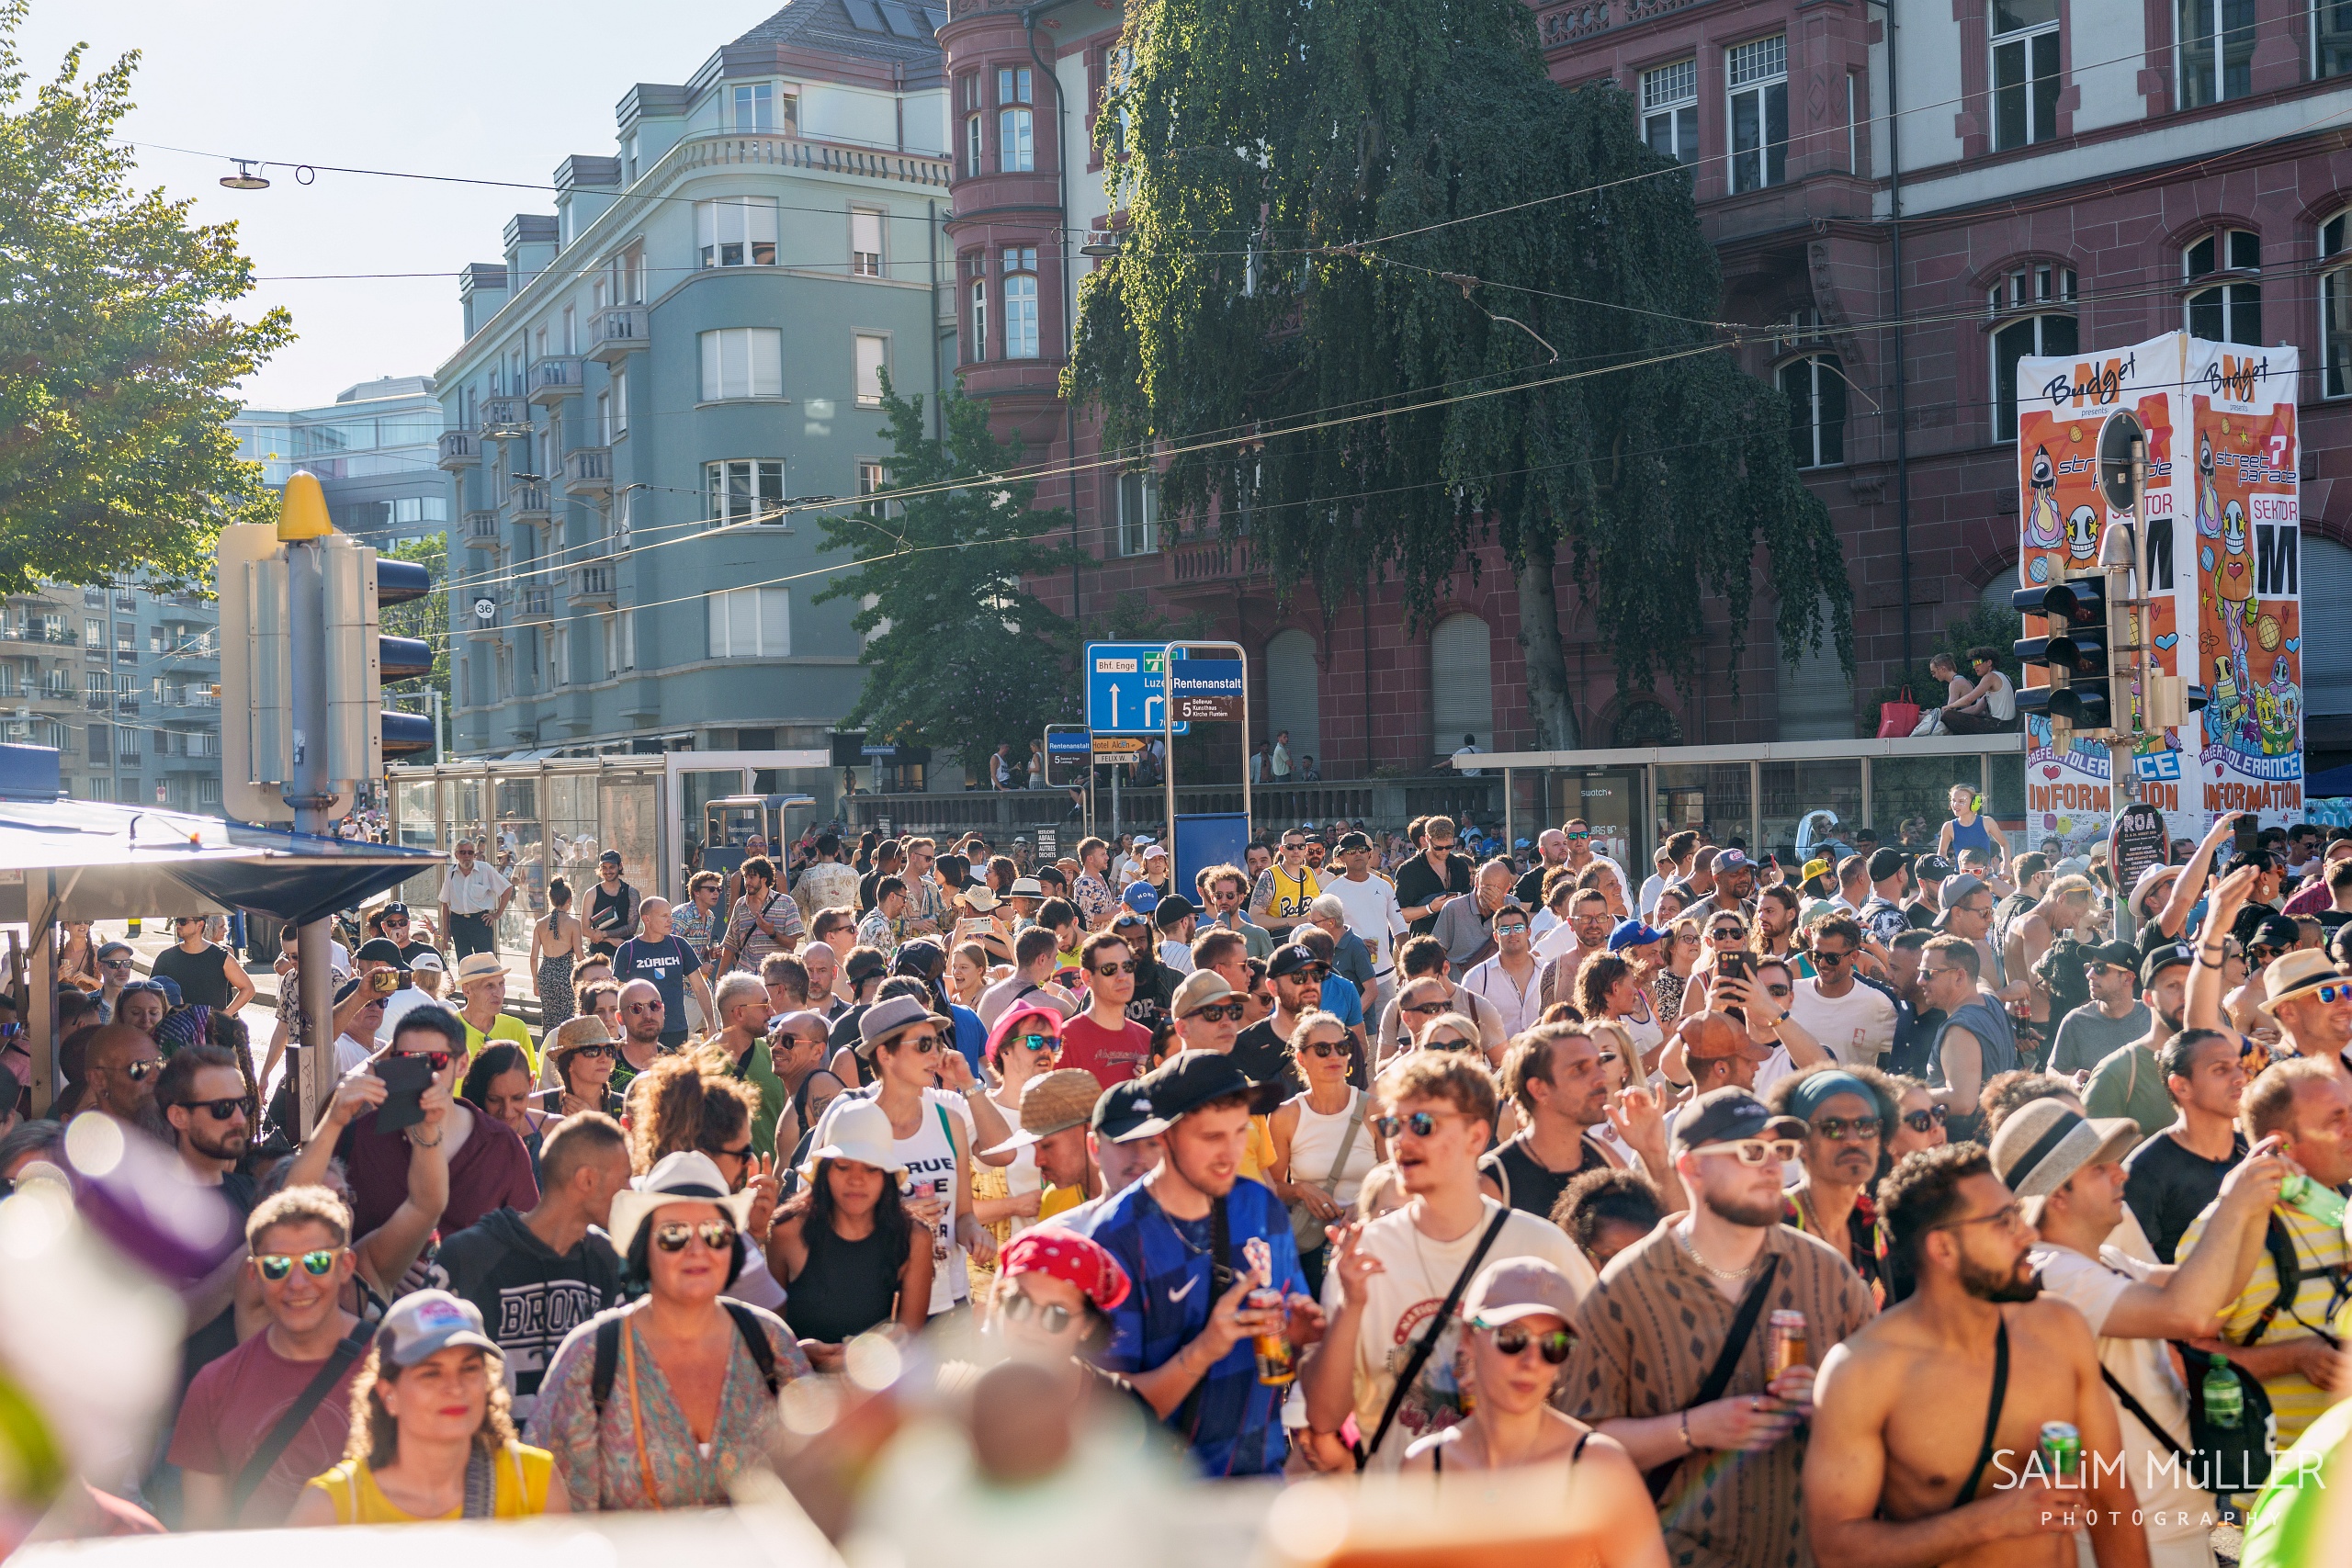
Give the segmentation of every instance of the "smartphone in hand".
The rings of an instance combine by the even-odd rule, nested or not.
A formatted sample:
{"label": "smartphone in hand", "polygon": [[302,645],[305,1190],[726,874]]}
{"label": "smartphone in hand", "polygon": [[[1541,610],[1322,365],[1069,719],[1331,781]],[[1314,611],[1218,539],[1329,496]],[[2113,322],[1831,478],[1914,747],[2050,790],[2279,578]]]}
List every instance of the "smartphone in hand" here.
{"label": "smartphone in hand", "polygon": [[396,1132],[422,1122],[421,1096],[432,1084],[433,1073],[431,1065],[424,1056],[396,1054],[381,1056],[374,1063],[373,1071],[386,1085],[388,1094],[376,1111],[376,1127],[379,1132]]}

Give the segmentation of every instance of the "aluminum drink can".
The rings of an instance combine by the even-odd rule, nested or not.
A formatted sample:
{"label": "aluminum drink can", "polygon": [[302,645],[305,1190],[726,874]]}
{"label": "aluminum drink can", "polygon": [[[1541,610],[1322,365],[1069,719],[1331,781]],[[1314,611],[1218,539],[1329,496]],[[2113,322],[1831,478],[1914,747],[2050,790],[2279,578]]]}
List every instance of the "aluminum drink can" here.
{"label": "aluminum drink can", "polygon": [[2080,1478],[2082,1450],[2078,1429],[2072,1423],[2045,1422],[2041,1428],[2039,1445],[2045,1472],[2052,1485],[2075,1485]]}
{"label": "aluminum drink can", "polygon": [[1770,1313],[1767,1322],[1768,1380],[1776,1379],[1793,1365],[1809,1364],[1809,1344],[1806,1318],[1801,1311],[1781,1309]]}
{"label": "aluminum drink can", "polygon": [[[1295,1382],[1296,1375],[1296,1350],[1279,1324],[1272,1332],[1262,1332],[1252,1336],[1259,1383],[1265,1386],[1286,1387]],[[1250,1292],[1244,1302],[1250,1310],[1281,1312],[1284,1303],[1281,1292],[1265,1286]]]}

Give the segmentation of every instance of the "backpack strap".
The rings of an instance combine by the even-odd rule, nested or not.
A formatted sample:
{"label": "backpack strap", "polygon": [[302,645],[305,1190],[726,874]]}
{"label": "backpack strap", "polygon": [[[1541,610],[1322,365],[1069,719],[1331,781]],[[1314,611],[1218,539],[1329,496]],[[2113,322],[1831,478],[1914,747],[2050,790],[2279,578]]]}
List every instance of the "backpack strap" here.
{"label": "backpack strap", "polygon": [[371,1343],[373,1331],[363,1320],[338,1342],[322,1366],[289,1404],[235,1477],[232,1489],[231,1517],[234,1519],[325,1400],[332,1389]]}
{"label": "backpack strap", "polygon": [[2009,1342],[2005,1314],[2000,1320],[1996,1334],[1994,1373],[1984,1435],[1975,1464],[1955,1497],[1953,1507],[1963,1506],[1973,1499],[1978,1486],[1994,1455],[1999,1422],[2004,1406],[2010,1363]]}
{"label": "backpack strap", "polygon": [[[1714,1402],[1724,1396],[1752,1338],[1765,1302],[1775,1282],[1781,1258],[1777,1252],[1767,1255],[1763,1268],[1742,1294],[1717,1356],[1686,1410]],[[1661,1500],[1690,1453],[1669,1460],[1646,1472],[1644,1478],[1654,1502]]]}
{"label": "backpack strap", "polygon": [[749,1306],[734,1300],[722,1298],[721,1303],[726,1309],[763,1381],[771,1399],[777,1397],[780,1388],[774,1349],[760,1321]]}
{"label": "backpack strap", "polygon": [[1430,1358],[1438,1340],[1451,1323],[1459,1302],[1514,1211],[1506,1205],[1498,1209],[1409,1355],[1392,1389],[1374,1434],[1356,1458],[1356,1470],[1364,1470],[1377,1453],[1407,1396]]}
{"label": "backpack strap", "polygon": [[616,1314],[598,1324],[594,1338],[591,1389],[593,1406],[600,1421],[611,1393],[616,1372],[622,1322]]}
{"label": "backpack strap", "polygon": [[2267,1217],[2265,1242],[2277,1279],[2277,1290],[2242,1341],[2245,1347],[2256,1345],[2281,1310],[2290,1305],[2300,1290],[2301,1270],[2299,1256],[2285,1224],[2275,1211]]}

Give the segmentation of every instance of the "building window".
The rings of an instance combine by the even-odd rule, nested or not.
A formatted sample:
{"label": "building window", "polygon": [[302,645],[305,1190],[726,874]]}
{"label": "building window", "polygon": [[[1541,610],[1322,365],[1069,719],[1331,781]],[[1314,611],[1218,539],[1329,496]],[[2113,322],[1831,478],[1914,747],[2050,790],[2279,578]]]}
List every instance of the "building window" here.
{"label": "building window", "polygon": [[775,265],[777,229],[777,203],[774,197],[732,197],[696,204],[701,267]]}
{"label": "building window", "polygon": [[702,400],[708,401],[741,399],[781,397],[781,331],[775,328],[736,328],[700,333]]}
{"label": "building window", "polygon": [[960,77],[957,87],[958,107],[964,117],[964,174],[966,177],[976,177],[981,174],[984,141],[980,75],[976,73]]}
{"label": "building window", "polygon": [[883,276],[883,213],[868,209],[853,209],[851,213],[851,274],[855,276],[878,277]]}
{"label": "building window", "polygon": [[134,728],[117,725],[115,728],[117,742],[117,757],[119,761],[135,762],[141,759],[141,731]]}
{"label": "building window", "polygon": [[783,658],[790,655],[789,615],[789,589],[781,587],[753,587],[724,591],[707,595],[708,658]]}
{"label": "building window", "polygon": [[981,363],[987,361],[987,288],[984,260],[975,255],[968,264],[972,278],[969,288],[970,326],[969,363]]}
{"label": "building window", "polygon": [[773,134],[776,129],[776,94],[773,83],[738,85],[732,91],[733,129],[739,132],[757,134]]}
{"label": "building window", "polygon": [[1992,0],[1995,146],[2001,151],[2049,140],[2056,136],[2056,107],[2060,88],[2058,0]]}
{"label": "building window", "polygon": [[1793,360],[1781,367],[1777,379],[1790,408],[1792,450],[1798,468],[1813,468],[1840,464],[1844,461],[1843,438],[1847,409],[1847,388],[1840,359],[1835,355],[1817,355]]}
{"label": "building window", "polygon": [[1779,35],[1730,48],[1726,52],[1726,79],[1728,84],[1732,186],[1736,193],[1783,183],[1786,176],[1787,108],[1787,61],[1785,35]]}
{"label": "building window", "polygon": [[1118,475],[1118,553],[1123,557],[1137,557],[1155,553],[1159,550],[1157,473],[1127,473]]}
{"label": "building window", "polygon": [[888,367],[888,338],[878,334],[858,333],[854,337],[855,403],[860,408],[879,408],[883,404],[885,374]]}
{"label": "building window", "polygon": [[2259,236],[2249,230],[2224,230],[2210,234],[2190,245],[2184,254],[2185,276],[2193,284],[2211,277],[2214,282],[2189,294],[2187,302],[2188,329],[2192,336],[2210,341],[2257,345],[2263,341]]}
{"label": "building window", "polygon": [[2179,0],[2180,107],[2195,108],[2247,96],[2251,90],[2251,62],[2255,47],[2256,10],[2254,0]]}
{"label": "building window", "polygon": [[[634,611],[616,611],[599,617],[605,678],[613,678],[634,670]],[[502,655],[501,680],[503,689],[504,685],[504,671]],[[502,700],[508,694],[502,689]]]}
{"label": "building window", "polygon": [[610,391],[597,394],[595,412],[595,419],[599,444],[609,446],[614,433],[612,419],[612,400]]}
{"label": "building window", "polygon": [[1032,107],[1032,72],[1028,67],[1000,69],[997,73],[997,101],[999,111],[999,164],[1001,172],[1029,172],[1035,169],[1034,117]]}
{"label": "building window", "polygon": [[2352,0],[2312,0],[2312,27],[2314,59],[2313,77],[2320,79],[2352,73]]}
{"label": "building window", "polygon": [[[860,459],[857,463],[858,486],[857,494],[861,497],[876,496],[887,489],[888,483],[885,463],[876,459]],[[893,510],[891,502],[868,501],[860,510],[865,517],[877,520],[890,515]]]}
{"label": "building window", "polygon": [[706,519],[710,527],[756,522],[781,522],[785,491],[784,463],[780,460],[729,460],[706,463]]}
{"label": "building window", "polygon": [[606,444],[613,438],[626,434],[628,426],[628,379],[626,370],[615,370],[610,376],[611,423]]}
{"label": "building window", "polygon": [[[2017,364],[2021,357],[2072,355],[2079,349],[2077,322],[2074,314],[2043,310],[2002,323],[1992,335],[1995,438],[2003,441],[2015,440],[2018,430]],[[2016,271],[1990,291],[1996,312],[2075,302],[2075,272],[2044,266]]]}
{"label": "building window", "polygon": [[548,628],[548,648],[547,657],[551,684],[559,688],[570,685],[572,680],[570,660],[570,627],[560,624]]}
{"label": "building window", "polygon": [[1036,253],[1035,247],[1007,247],[1003,253],[1005,314],[1005,358],[1036,358],[1040,354]]}
{"label": "building window", "polygon": [[2320,250],[2324,270],[2321,276],[2322,350],[2324,397],[2352,396],[2352,209],[2335,216],[2322,226]]}
{"label": "building window", "polygon": [[1695,163],[1698,153],[1698,89],[1695,59],[1688,59],[1644,72],[1641,77],[1644,139],[1653,152],[1684,164]]}

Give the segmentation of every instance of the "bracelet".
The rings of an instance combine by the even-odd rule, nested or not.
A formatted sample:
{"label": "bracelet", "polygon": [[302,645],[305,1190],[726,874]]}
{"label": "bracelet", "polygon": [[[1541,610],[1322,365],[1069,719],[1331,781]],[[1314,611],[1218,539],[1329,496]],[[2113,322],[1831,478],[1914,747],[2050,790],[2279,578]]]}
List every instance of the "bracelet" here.
{"label": "bracelet", "polygon": [[1679,1411],[1680,1427],[1680,1435],[1687,1452],[1695,1452],[1695,1445],[1690,1430],[1689,1410]]}
{"label": "bracelet", "polygon": [[412,1145],[417,1147],[431,1148],[439,1147],[443,1140],[442,1136],[437,1136],[429,1143],[415,1136],[413,1132],[407,1135]]}
{"label": "bracelet", "polygon": [[2217,960],[2209,964],[2200,956],[2198,961],[2199,967],[2221,971],[2225,966],[2223,961]]}

